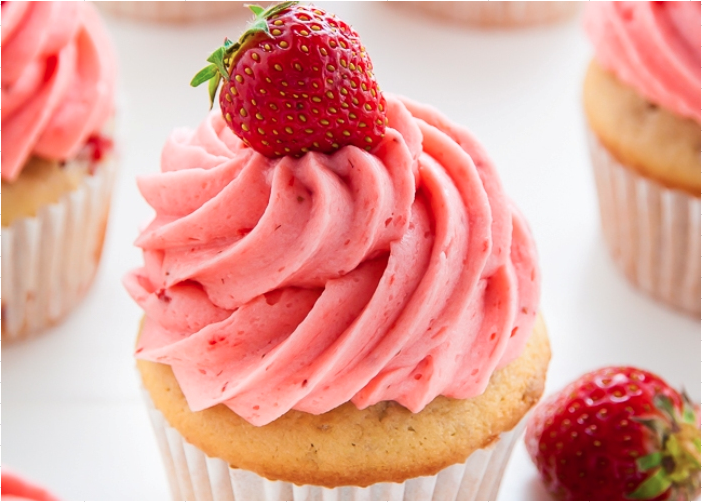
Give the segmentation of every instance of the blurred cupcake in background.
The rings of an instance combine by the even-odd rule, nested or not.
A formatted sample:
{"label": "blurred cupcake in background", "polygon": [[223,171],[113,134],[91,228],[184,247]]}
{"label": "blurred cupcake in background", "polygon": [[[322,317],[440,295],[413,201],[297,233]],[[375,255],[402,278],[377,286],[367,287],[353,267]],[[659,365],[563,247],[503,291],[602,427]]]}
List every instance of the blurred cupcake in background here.
{"label": "blurred cupcake in background", "polygon": [[3,466],[1,476],[1,496],[3,501],[55,501],[60,499],[43,488],[21,477],[17,474]]}
{"label": "blurred cupcake in background", "polygon": [[141,21],[171,23],[188,23],[205,21],[219,18],[240,11],[244,12],[243,8],[246,2],[236,1],[116,1],[96,2],[100,9],[111,15]]}
{"label": "blurred cupcake in background", "polygon": [[412,9],[454,22],[479,27],[496,28],[521,27],[553,23],[567,19],[575,15],[580,7],[580,2],[572,1],[431,1],[410,1],[408,2],[392,2],[392,5],[401,5],[408,9]]}
{"label": "blurred cupcake in background", "polygon": [[616,264],[635,286],[667,304],[695,315],[700,313],[700,2],[598,2],[589,4],[586,10],[585,27],[595,49],[594,59],[588,69],[584,85],[584,104],[605,239]]}
{"label": "blurred cupcake in background", "polygon": [[105,29],[94,7],[81,2],[2,2],[2,335],[5,342],[34,333],[60,320],[86,292],[97,269],[106,227],[115,167],[112,143],[116,59]]}

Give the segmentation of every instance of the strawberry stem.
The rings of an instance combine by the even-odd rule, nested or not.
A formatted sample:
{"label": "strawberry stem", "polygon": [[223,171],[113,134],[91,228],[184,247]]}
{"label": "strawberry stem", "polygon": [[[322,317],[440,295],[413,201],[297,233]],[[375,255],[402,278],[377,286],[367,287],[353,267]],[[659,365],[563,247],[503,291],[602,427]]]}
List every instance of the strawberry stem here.
{"label": "strawberry stem", "polygon": [[228,78],[229,74],[228,70],[225,65],[225,59],[229,50],[235,44],[227,38],[225,38],[224,44],[215,51],[209,56],[207,60],[215,65],[222,77]]}

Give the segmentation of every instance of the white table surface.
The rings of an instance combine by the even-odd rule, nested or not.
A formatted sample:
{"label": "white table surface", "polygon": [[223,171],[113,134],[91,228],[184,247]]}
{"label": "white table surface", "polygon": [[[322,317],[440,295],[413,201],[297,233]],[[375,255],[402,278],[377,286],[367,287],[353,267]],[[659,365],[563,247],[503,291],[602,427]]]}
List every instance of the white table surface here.
{"label": "white table surface", "polygon": [[[543,273],[542,308],[549,326],[553,355],[546,391],[555,391],[588,370],[611,364],[630,364],[657,372],[675,386],[684,386],[692,396],[700,396],[700,325],[697,320],[666,309],[631,288],[610,262],[599,228],[595,190],[585,143],[580,100],[581,82],[591,51],[576,20],[559,26],[511,31],[478,31],[442,23],[383,4],[334,2],[323,6],[351,23],[360,33],[371,56],[382,88],[436,106],[451,118],[469,127],[485,145],[498,167],[507,190],[528,217],[538,245]],[[119,123],[122,158],[101,270],[87,298],[63,324],[33,340],[3,348],[2,465],[11,466],[46,485],[66,500],[162,500],[170,498],[165,476],[141,396],[131,351],[141,313],[119,283],[127,270],[141,263],[140,252],[132,246],[139,228],[152,214],[136,189],[135,176],[158,171],[161,147],[173,127],[195,127],[208,112],[206,88],[191,89],[187,83],[225,36],[237,37],[245,17],[186,27],[160,26],[107,18],[119,53],[121,73]],[[535,500],[547,498],[521,442],[517,447],[502,483],[501,500]]]}

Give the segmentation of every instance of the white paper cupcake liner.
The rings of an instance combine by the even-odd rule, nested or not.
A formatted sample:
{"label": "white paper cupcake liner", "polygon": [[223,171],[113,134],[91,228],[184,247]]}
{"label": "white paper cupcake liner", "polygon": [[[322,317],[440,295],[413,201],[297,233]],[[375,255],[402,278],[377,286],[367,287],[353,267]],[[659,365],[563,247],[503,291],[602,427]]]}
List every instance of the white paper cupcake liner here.
{"label": "white paper cupcake liner", "polygon": [[116,161],[111,157],[99,165],[95,173],[87,177],[79,188],[66,194],[57,203],[43,206],[35,217],[20,218],[2,230],[2,334],[4,342],[25,338],[57,322],[75,306],[86,292],[96,272],[102,248],[109,209],[111,192],[116,169]]}
{"label": "white paper cupcake liner", "polygon": [[[215,19],[220,16],[240,11],[244,13],[249,11],[243,5],[249,2],[233,1],[190,1],[178,0],[174,1],[101,1],[95,2],[100,9],[111,15],[138,20],[156,22],[176,23],[199,22],[211,19]],[[251,2],[259,4],[261,2]]]}
{"label": "white paper cupcake liner", "polygon": [[561,1],[454,1],[448,2],[422,1],[420,2],[402,2],[406,5],[440,17],[449,18],[453,21],[484,27],[517,27],[551,23],[568,18],[578,10],[581,2]]}
{"label": "white paper cupcake liner", "polygon": [[633,284],[643,291],[666,304],[694,315],[700,315],[700,199],[682,191],[670,189],[620,164],[597,139],[592,131],[587,131],[597,187],[601,218],[605,239],[615,262]]}
{"label": "white paper cupcake liner", "polygon": [[445,468],[436,475],[410,479],[402,483],[378,483],[365,488],[350,486],[345,486],[332,489],[311,485],[298,485],[281,481],[271,481],[252,472],[230,467],[224,460],[210,457],[184,439],[179,432],[168,424],[162,413],[155,408],[148,392],[143,392],[162,456],[174,500],[198,500],[333,501],[349,500],[354,501],[382,500],[386,501],[443,500],[496,500],[501,480],[512,450],[524,427],[524,419],[512,430],[501,434],[498,440],[488,447],[474,452],[465,462]]}

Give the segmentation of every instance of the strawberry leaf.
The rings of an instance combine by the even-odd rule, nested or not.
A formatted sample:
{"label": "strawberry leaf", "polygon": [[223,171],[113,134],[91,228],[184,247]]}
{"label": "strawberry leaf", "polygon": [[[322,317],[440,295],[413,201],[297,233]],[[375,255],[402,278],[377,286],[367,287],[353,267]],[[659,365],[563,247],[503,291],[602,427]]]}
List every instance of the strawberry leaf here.
{"label": "strawberry leaf", "polygon": [[265,9],[257,5],[253,4],[248,4],[247,6],[258,18],[265,10]]}
{"label": "strawberry leaf", "polygon": [[650,418],[634,417],[631,419],[639,423],[640,423],[652,432],[653,432],[655,437],[660,440],[667,434],[668,429],[668,425],[665,421],[660,418]]}
{"label": "strawberry leaf", "polygon": [[283,11],[299,3],[298,1],[285,1],[274,5],[270,7],[265,11],[260,15],[266,18],[270,18]]}
{"label": "strawberry leaf", "polygon": [[687,394],[683,390],[682,394],[683,400],[683,408],[682,419],[684,423],[692,425],[697,425],[697,417],[694,409]]}
{"label": "strawberry leaf", "polygon": [[632,493],[628,495],[628,498],[635,500],[652,500],[658,497],[671,487],[673,481],[669,479],[663,469],[658,469],[654,474],[641,483],[637,489]]}
{"label": "strawberry leaf", "polygon": [[216,64],[211,64],[199,71],[193,78],[189,84],[193,87],[197,87],[206,81],[210,80],[218,74],[218,70]]}
{"label": "strawberry leaf", "polygon": [[267,20],[286,9],[298,3],[297,1],[288,1],[275,5],[274,5],[265,10],[259,6],[255,5],[248,5],[249,9],[255,14],[255,17],[244,34],[239,41],[239,45],[243,44],[244,40],[255,33],[263,32],[270,37],[270,32]]}
{"label": "strawberry leaf", "polygon": [[696,416],[694,410],[686,406],[683,411],[683,415],[682,417],[684,422],[688,424],[694,425],[696,422]]}
{"label": "strawberry leaf", "polygon": [[265,18],[256,19],[250,26],[249,29],[242,39],[242,42],[249,36],[259,32],[263,32],[270,36],[270,32],[269,29],[268,24]]}
{"label": "strawberry leaf", "polygon": [[229,73],[226,67],[224,60],[227,55],[228,47],[225,45],[220,47],[209,56],[207,60],[212,63],[216,66],[221,76],[227,79],[229,78]]}
{"label": "strawberry leaf", "polygon": [[675,435],[670,435],[667,439],[665,445],[666,450],[670,452],[670,454],[676,457],[680,455],[682,451],[679,441]]}
{"label": "strawberry leaf", "polygon": [[210,100],[210,109],[212,109],[217,90],[219,86],[220,81],[222,77],[218,72],[215,76],[210,79],[208,88]]}
{"label": "strawberry leaf", "polygon": [[673,420],[675,420],[675,415],[676,415],[673,403],[667,396],[661,394],[657,394],[654,398],[654,403],[656,407],[663,411],[667,413],[669,417]]}
{"label": "strawberry leaf", "polygon": [[646,471],[651,469],[660,465],[663,459],[663,454],[660,452],[655,452],[645,456],[640,457],[636,460],[637,466],[640,471]]}

